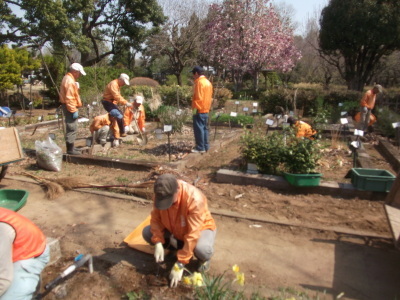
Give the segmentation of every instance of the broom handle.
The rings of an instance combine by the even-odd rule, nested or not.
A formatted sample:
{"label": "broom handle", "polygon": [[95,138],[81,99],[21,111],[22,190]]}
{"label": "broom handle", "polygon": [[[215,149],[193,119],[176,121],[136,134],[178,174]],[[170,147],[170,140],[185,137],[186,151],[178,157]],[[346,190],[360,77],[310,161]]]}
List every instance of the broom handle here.
{"label": "broom handle", "polygon": [[146,182],[132,185],[88,185],[84,186],[74,187],[74,189],[87,188],[111,188],[118,187],[131,188],[146,187],[146,186],[154,183],[154,181],[150,181]]}

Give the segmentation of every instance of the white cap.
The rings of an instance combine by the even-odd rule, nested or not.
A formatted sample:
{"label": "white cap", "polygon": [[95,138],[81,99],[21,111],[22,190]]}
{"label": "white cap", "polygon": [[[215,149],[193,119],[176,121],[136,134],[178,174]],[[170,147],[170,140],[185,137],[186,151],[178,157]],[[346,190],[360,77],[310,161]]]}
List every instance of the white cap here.
{"label": "white cap", "polygon": [[129,76],[127,74],[123,73],[121,73],[119,79],[123,80],[125,84],[125,85],[129,85],[130,84],[129,81]]}
{"label": "white cap", "polygon": [[71,63],[70,70],[72,70],[79,71],[81,74],[85,76],[86,74],[86,72],[84,70],[82,65],[78,63],[73,63],[72,65]]}
{"label": "white cap", "polygon": [[142,104],[144,99],[143,98],[143,97],[138,95],[138,96],[135,97],[135,102],[139,104]]}

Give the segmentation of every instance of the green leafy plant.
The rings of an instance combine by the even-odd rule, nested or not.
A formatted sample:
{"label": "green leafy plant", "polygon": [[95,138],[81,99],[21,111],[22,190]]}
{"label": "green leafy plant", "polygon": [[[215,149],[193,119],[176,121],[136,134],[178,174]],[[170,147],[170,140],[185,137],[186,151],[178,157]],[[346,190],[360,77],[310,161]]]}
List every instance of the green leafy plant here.
{"label": "green leafy plant", "polygon": [[241,139],[242,146],[241,150],[243,155],[247,162],[255,163],[260,171],[261,173],[277,175],[279,172],[279,166],[283,163],[284,159],[284,151],[285,147],[284,140],[281,133],[277,132],[267,135],[260,133],[252,134],[254,133],[247,132]]}
{"label": "green leafy plant", "polygon": [[185,123],[189,121],[192,115],[190,110],[186,109],[180,110],[178,108],[170,106],[162,106],[157,110],[157,114],[159,118],[162,125],[172,125],[172,131],[175,132],[181,132]]}
{"label": "green leafy plant", "polygon": [[387,107],[383,107],[382,109],[378,110],[377,115],[377,120],[376,127],[381,131],[383,135],[390,137],[394,137],[395,135],[395,129],[394,129],[392,124],[400,121],[400,115],[394,112],[394,111]]}
{"label": "green leafy plant", "polygon": [[222,114],[218,115],[216,114],[211,117],[211,121],[213,122],[217,121],[220,123],[225,123],[236,124],[244,126],[246,125],[253,124],[254,122],[254,118],[251,116],[241,115],[235,116],[237,117],[232,117],[228,114]]}
{"label": "green leafy plant", "polygon": [[285,171],[289,173],[296,174],[305,174],[314,173],[317,166],[318,162],[321,157],[320,148],[317,141],[304,138],[305,139],[297,138],[293,135],[290,135],[287,140],[288,142],[287,146],[284,151],[283,158]]}

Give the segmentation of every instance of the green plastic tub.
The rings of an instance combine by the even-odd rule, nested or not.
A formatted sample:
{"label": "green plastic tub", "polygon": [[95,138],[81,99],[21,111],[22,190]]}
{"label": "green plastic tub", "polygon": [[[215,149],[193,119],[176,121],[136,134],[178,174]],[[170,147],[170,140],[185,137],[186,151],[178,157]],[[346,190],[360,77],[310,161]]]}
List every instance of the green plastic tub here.
{"label": "green plastic tub", "polygon": [[23,207],[26,203],[29,193],[29,192],[25,190],[13,189],[1,189],[0,192],[0,207],[6,208],[15,211],[17,211]]}
{"label": "green plastic tub", "polygon": [[300,174],[284,173],[284,177],[291,185],[299,187],[319,186],[322,175],[321,173]]}
{"label": "green plastic tub", "polygon": [[386,170],[378,169],[353,168],[352,168],[351,181],[354,187],[360,190],[368,191],[385,192],[389,192],[396,177],[393,174]]}

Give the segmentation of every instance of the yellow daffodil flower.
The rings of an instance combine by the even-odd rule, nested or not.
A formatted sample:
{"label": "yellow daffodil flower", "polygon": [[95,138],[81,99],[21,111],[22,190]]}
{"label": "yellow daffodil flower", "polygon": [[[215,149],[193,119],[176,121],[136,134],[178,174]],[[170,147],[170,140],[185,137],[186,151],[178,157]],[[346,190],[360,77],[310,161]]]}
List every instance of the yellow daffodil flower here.
{"label": "yellow daffodil flower", "polygon": [[244,273],[238,273],[240,272],[236,273],[236,280],[234,281],[237,281],[239,285],[243,286],[245,281],[245,277]]}
{"label": "yellow daffodil flower", "polygon": [[235,265],[234,264],[232,268],[233,272],[238,273],[240,270],[239,266],[236,264]]}
{"label": "yellow daffodil flower", "polygon": [[203,278],[201,273],[195,272],[194,272],[192,276],[192,283],[194,286],[198,286],[199,287],[204,286],[204,283]]}
{"label": "yellow daffodil flower", "polygon": [[183,276],[183,283],[186,285],[191,285],[192,284],[192,280],[191,279],[189,276],[185,276],[184,278]]}

